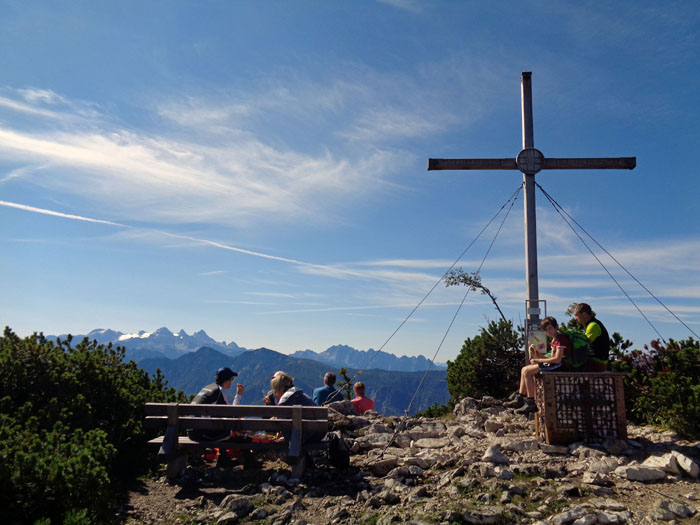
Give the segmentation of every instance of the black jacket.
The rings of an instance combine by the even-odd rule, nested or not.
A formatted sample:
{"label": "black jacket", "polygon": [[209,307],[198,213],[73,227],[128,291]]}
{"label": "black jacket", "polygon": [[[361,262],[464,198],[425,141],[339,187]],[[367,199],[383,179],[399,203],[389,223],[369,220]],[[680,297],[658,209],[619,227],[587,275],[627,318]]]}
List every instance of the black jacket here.
{"label": "black jacket", "polygon": [[199,393],[195,397],[192,402],[192,404],[227,404],[223,392],[217,383],[211,383],[201,389]]}

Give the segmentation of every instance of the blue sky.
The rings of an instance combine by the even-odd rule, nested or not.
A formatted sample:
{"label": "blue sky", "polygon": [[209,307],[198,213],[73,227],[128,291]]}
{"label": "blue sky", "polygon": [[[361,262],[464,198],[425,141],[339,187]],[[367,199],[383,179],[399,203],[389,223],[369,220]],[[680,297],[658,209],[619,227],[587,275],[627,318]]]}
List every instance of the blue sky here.
{"label": "blue sky", "polygon": [[[215,339],[288,352],[346,344],[360,349],[379,348],[521,184],[520,172],[427,172],[428,157],[515,157],[521,148],[520,73],[532,70],[535,146],[549,157],[637,156],[634,171],[544,171],[536,177],[545,190],[696,333],[700,330],[700,264],[698,148],[700,144],[700,13],[695,2],[467,2],[404,0],[366,1],[184,1],[26,2],[2,0],[0,14],[0,320],[18,333],[85,333],[91,329],[205,331]],[[658,337],[539,192],[537,198],[540,294],[550,315],[561,318],[572,301],[588,301],[608,327],[642,345]],[[513,207],[480,273],[507,316],[519,324],[524,317],[523,195]],[[400,355],[434,355],[465,290],[440,284],[383,350]],[[464,340],[498,315],[486,297],[470,293],[438,355],[439,361],[455,358]],[[613,265],[602,259],[663,337],[685,338],[691,333]],[[496,232],[492,225],[457,265],[475,272]]]}

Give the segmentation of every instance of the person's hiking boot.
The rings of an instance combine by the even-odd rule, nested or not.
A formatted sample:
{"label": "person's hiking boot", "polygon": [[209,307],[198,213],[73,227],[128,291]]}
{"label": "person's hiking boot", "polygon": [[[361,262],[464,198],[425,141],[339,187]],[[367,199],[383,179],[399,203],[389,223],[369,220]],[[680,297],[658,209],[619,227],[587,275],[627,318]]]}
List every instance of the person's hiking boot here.
{"label": "person's hiking boot", "polygon": [[511,408],[518,408],[522,407],[525,402],[526,397],[519,393],[517,395],[513,396],[511,400],[504,403],[503,404],[504,407]]}
{"label": "person's hiking boot", "polygon": [[537,407],[533,398],[526,398],[524,405],[520,408],[515,410],[516,413],[524,415],[530,414],[538,411]]}

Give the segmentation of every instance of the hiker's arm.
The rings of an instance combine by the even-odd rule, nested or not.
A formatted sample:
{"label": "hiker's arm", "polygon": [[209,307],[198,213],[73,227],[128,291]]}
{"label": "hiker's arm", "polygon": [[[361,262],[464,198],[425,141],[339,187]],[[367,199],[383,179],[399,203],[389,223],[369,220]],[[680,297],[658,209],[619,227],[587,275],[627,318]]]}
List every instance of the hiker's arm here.
{"label": "hiker's arm", "polygon": [[547,357],[537,358],[532,359],[532,362],[536,364],[549,363],[557,364],[561,362],[563,358],[563,354],[564,346],[556,346],[554,353],[551,357]]}

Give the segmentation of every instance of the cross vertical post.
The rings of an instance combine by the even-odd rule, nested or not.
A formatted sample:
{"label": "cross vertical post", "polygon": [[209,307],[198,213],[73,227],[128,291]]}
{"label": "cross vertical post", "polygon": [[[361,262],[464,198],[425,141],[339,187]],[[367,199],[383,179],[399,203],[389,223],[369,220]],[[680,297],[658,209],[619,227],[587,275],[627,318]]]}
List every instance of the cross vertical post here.
{"label": "cross vertical post", "polygon": [[[526,267],[526,285],[527,291],[526,314],[528,327],[539,327],[540,320],[538,307],[539,301],[537,251],[536,222],[535,187],[535,174],[523,172],[524,196],[525,261]],[[521,76],[522,137],[523,151],[534,148],[534,132],[532,102],[531,72],[523,72]]]}
{"label": "cross vertical post", "polygon": [[521,78],[522,130],[523,148],[515,158],[479,159],[457,159],[429,158],[427,170],[519,170],[523,173],[525,250],[527,299],[526,304],[526,329],[528,333],[539,328],[540,320],[538,280],[535,192],[535,174],[541,170],[580,169],[635,169],[637,157],[580,158],[545,158],[541,151],[534,147],[531,72],[523,72]]}

